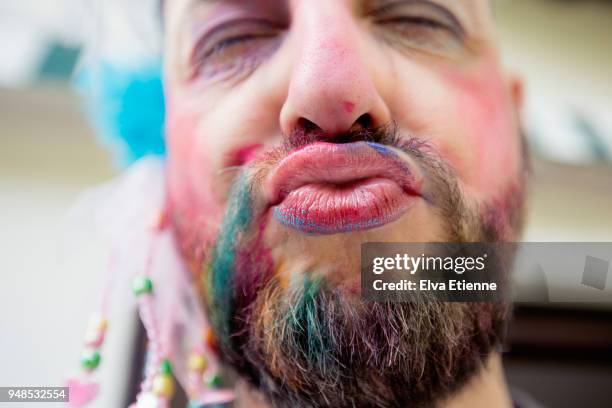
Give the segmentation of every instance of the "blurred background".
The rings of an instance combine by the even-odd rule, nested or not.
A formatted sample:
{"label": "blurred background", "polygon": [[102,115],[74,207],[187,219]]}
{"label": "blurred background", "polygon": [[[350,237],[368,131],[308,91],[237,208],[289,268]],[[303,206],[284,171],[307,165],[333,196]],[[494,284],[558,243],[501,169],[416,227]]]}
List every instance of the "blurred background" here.
{"label": "blurred background", "polygon": [[[83,19],[76,18],[71,1],[20,0],[0,2],[0,226],[0,247],[3,263],[0,282],[0,385],[43,386],[61,385],[67,373],[77,367],[81,340],[90,311],[96,307],[106,251],[93,245],[87,250],[73,255],[70,262],[59,262],[57,245],[67,211],[82,190],[112,178],[120,171],[114,158],[96,142],[84,114],[83,104],[71,87],[71,76],[79,57]],[[523,75],[526,83],[525,125],[535,156],[526,241],[612,241],[612,15],[612,1],[513,0],[500,1],[497,12],[500,39],[507,67]],[[551,407],[612,407],[612,309],[609,303],[588,304],[578,303],[537,305],[521,304],[517,309],[506,356],[506,368],[510,383]],[[121,387],[130,369],[129,349],[118,340],[109,342],[105,355],[115,355],[114,371],[103,375]],[[118,313],[119,326],[128,336],[134,333],[133,309]],[[117,406],[120,400],[109,395],[105,406]],[[612,288],[612,272],[607,275],[607,289]]]}

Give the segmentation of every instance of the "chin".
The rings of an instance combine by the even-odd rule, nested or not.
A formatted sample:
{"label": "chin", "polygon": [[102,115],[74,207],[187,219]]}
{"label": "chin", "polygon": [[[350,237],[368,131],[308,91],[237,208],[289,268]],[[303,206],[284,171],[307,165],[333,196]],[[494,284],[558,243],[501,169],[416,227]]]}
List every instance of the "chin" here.
{"label": "chin", "polygon": [[361,245],[370,242],[443,242],[449,240],[449,233],[442,220],[423,200],[418,200],[397,219],[383,225],[358,231],[338,232],[331,234],[306,233],[301,230],[290,227],[276,220],[272,214],[268,214],[264,239],[275,265],[283,265],[274,271],[285,279],[303,270],[314,271],[335,284],[350,288],[354,286],[355,281],[359,279],[361,267],[360,262]]}

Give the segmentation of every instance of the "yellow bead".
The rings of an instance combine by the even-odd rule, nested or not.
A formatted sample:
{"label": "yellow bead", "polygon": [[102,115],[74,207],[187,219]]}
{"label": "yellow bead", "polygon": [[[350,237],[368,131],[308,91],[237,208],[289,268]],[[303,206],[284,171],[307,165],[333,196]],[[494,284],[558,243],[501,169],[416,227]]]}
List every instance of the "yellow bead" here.
{"label": "yellow bead", "polygon": [[154,378],[153,385],[153,393],[158,396],[170,398],[174,392],[174,382],[171,376],[165,375],[158,375]]}
{"label": "yellow bead", "polygon": [[202,372],[204,371],[207,365],[207,362],[205,357],[204,356],[200,354],[194,353],[189,357],[188,364],[189,369],[193,371]]}
{"label": "yellow bead", "polygon": [[108,323],[106,318],[102,316],[94,316],[90,319],[88,329],[90,331],[105,331],[107,327]]}

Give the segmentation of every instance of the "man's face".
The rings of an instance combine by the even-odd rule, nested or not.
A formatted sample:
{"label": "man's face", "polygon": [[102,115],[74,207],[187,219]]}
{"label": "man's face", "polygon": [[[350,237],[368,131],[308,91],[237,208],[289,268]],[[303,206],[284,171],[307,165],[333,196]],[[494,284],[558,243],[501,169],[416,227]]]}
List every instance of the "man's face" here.
{"label": "man's face", "polygon": [[[176,233],[187,262],[204,278],[204,299],[226,360],[277,405],[309,401],[314,404],[392,406],[395,400],[425,403],[455,389],[477,369],[481,358],[498,342],[505,312],[501,305],[428,304],[424,305],[365,305],[359,301],[359,249],[362,242],[513,240],[520,231],[525,163],[517,116],[518,85],[503,76],[494,42],[491,7],[488,1],[364,0],[170,0],[165,5],[165,79],[167,108],[168,200]],[[442,355],[435,361],[428,353]],[[414,385],[418,380],[428,391]]]}

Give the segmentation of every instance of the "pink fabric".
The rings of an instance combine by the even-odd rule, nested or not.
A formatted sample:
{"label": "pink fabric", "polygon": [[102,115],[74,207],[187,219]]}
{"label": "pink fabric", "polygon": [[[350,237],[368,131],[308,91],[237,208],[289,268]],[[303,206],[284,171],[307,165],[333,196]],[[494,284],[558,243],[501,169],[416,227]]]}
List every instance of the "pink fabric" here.
{"label": "pink fabric", "polygon": [[73,407],[82,407],[94,399],[97,395],[99,391],[99,384],[93,381],[81,380],[74,378],[66,380],[66,385],[69,389],[69,399],[68,406]]}

